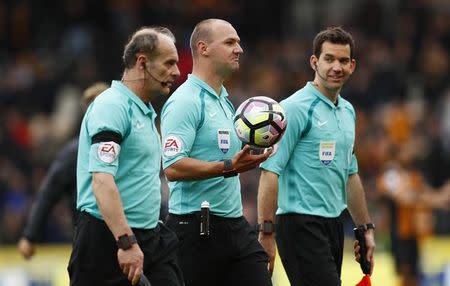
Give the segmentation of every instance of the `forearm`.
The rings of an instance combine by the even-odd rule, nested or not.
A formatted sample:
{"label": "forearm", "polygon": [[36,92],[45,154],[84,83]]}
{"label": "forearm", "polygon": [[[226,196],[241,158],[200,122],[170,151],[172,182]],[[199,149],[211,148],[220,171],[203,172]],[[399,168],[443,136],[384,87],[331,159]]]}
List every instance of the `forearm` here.
{"label": "forearm", "polygon": [[104,220],[116,239],[123,234],[132,234],[132,231],[127,222],[124,212],[121,199],[116,185],[112,175],[104,173],[94,173],[93,176],[92,188],[96,198],[97,203]]}
{"label": "forearm", "polygon": [[257,199],[258,223],[261,223],[265,221],[270,221],[275,222],[275,214],[277,207],[278,185],[278,175],[269,171],[261,170],[261,174],[259,183]]}
{"label": "forearm", "polygon": [[169,181],[186,180],[201,180],[221,176],[223,175],[224,167],[224,161],[215,162],[211,162],[203,161],[191,158],[183,158],[173,164],[165,169],[164,172],[166,176]]}
{"label": "forearm", "polygon": [[365,192],[358,174],[352,174],[349,178],[347,185],[348,205],[348,209],[353,220],[356,225],[361,225],[372,221],[369,214],[365,197]]}

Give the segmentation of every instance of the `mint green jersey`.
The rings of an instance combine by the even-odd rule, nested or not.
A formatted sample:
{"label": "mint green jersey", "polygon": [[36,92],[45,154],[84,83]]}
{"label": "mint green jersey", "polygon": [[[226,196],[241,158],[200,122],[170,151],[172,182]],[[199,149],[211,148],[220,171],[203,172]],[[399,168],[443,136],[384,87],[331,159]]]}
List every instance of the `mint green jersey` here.
{"label": "mint green jersey", "polygon": [[[80,132],[77,168],[77,210],[85,211],[98,218],[102,219],[92,188],[92,172],[107,173],[113,175],[121,198],[125,214],[130,227],[144,229],[148,229],[156,227],[159,217],[161,199],[160,186],[161,147],[160,138],[154,123],[156,114],[152,106],[145,103],[123,84],[117,81],[113,81],[111,87],[97,97],[89,107],[83,119]],[[112,141],[92,143],[93,136],[100,132],[112,132],[120,135],[122,139],[120,145]]]}
{"label": "mint green jersey", "polygon": [[353,151],[355,136],[355,112],[353,106],[339,95],[336,106],[310,82],[307,85],[280,103],[286,112],[287,124],[287,129],[277,148],[276,152],[267,160],[261,164],[261,168],[279,174],[279,189],[277,214],[296,213],[314,215],[325,217],[338,217],[347,206],[347,199],[346,186],[349,175],[358,172],[357,161]]}
{"label": "mint green jersey", "polygon": [[[234,130],[233,123],[234,107],[228,99],[227,91],[223,86],[219,95],[206,83],[193,75],[189,75],[187,81],[180,86],[172,95],[163,107],[161,119],[161,129],[163,140],[163,168],[166,168],[183,158],[192,158],[204,161],[215,162],[230,159],[241,149],[241,144]],[[239,177],[228,178],[218,177],[203,180],[181,181],[169,182],[170,193],[169,204],[169,212],[175,214],[187,214],[199,211],[202,202],[207,200],[210,204],[210,212],[216,215],[226,217],[242,217],[242,208]]]}

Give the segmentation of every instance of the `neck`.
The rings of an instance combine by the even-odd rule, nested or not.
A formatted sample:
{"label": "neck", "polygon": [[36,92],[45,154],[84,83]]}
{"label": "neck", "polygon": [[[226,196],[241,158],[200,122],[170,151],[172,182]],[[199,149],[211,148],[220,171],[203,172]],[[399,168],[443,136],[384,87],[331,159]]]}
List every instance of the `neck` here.
{"label": "neck", "polygon": [[196,76],[205,82],[214,89],[214,90],[219,97],[221,90],[225,78],[217,73],[214,69],[213,67],[207,66],[203,66],[194,63],[192,74]]}
{"label": "neck", "polygon": [[146,104],[150,102],[150,95],[146,90],[145,88],[147,77],[145,73],[133,70],[126,70],[123,75],[122,78],[121,82],[136,95]]}
{"label": "neck", "polygon": [[317,89],[324,95],[333,103],[336,104],[337,102],[337,98],[340,91],[340,87],[339,89],[329,89],[324,86],[325,85],[320,84],[320,81],[318,80],[314,80],[312,84],[314,85],[316,89]]}

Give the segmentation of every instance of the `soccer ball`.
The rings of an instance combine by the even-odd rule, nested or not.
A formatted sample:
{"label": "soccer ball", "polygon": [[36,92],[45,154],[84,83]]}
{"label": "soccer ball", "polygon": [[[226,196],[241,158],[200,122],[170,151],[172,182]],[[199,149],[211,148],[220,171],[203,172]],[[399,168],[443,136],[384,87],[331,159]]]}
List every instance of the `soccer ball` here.
{"label": "soccer ball", "polygon": [[239,106],[234,116],[234,128],[239,138],[243,143],[262,148],[270,147],[280,140],[286,128],[287,123],[284,111],[280,104],[276,101],[268,97],[260,96],[247,99]]}

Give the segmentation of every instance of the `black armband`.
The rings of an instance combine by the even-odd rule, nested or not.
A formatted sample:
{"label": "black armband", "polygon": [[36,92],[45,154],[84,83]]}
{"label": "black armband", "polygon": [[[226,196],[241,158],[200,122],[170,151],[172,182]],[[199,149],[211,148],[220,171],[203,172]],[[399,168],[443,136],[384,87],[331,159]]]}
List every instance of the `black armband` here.
{"label": "black armband", "polygon": [[110,131],[101,131],[93,136],[91,144],[93,144],[103,142],[108,142],[112,141],[120,145],[122,141],[122,135],[116,132]]}

